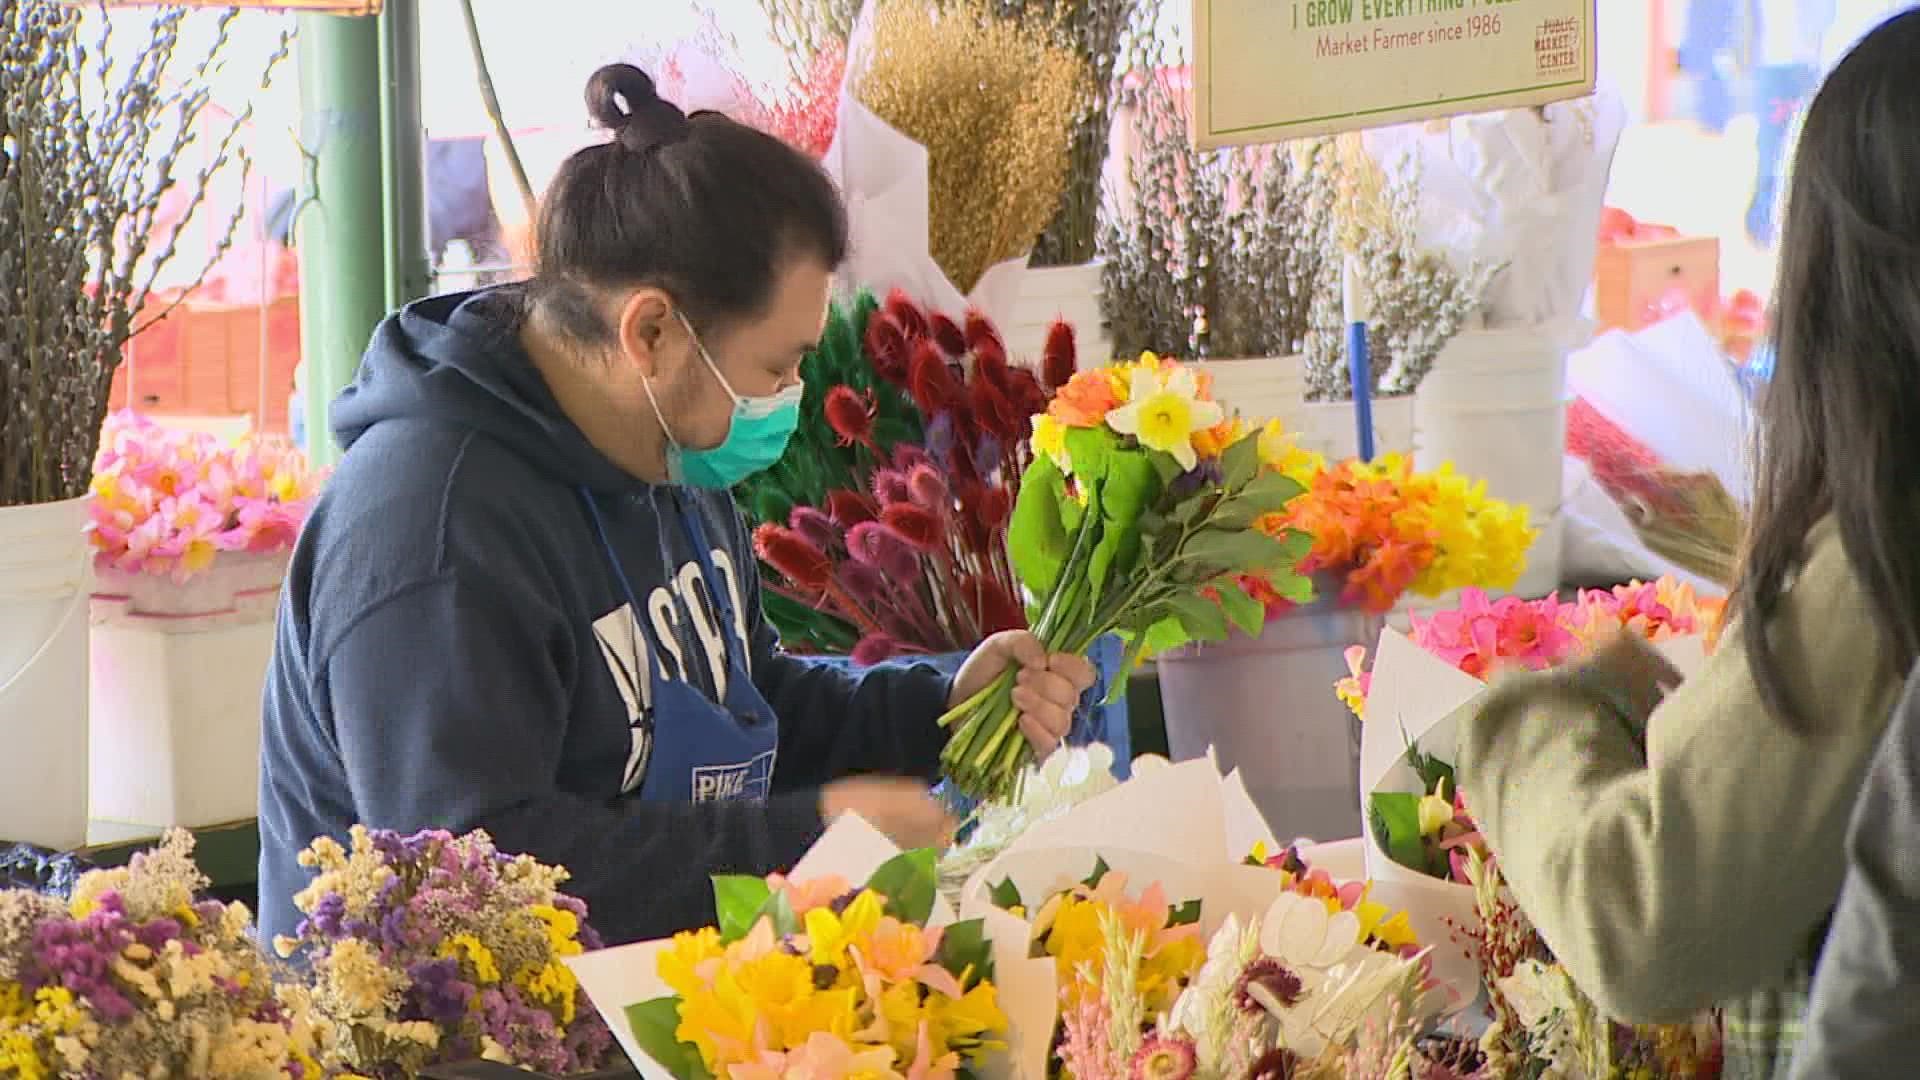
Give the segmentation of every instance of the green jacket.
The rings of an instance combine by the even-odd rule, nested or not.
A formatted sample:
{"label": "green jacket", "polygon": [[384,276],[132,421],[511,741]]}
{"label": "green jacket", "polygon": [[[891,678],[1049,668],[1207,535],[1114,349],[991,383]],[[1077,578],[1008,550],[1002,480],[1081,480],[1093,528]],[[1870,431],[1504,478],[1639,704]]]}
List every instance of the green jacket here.
{"label": "green jacket", "polygon": [[1808,559],[1776,611],[1770,633],[1790,691],[1818,729],[1811,737],[1794,733],[1765,711],[1750,672],[1738,622],[1728,627],[1709,662],[1647,717],[1625,716],[1596,671],[1584,665],[1504,679],[1459,726],[1458,780],[1518,902],[1568,971],[1606,1014],[1635,1023],[1681,1022],[1715,1006],[1725,1009],[1728,1031],[1727,1080],[1783,1078],[1805,1008],[1807,973],[1824,921],[1836,902],[1846,869],[1845,830],[1865,770],[1903,682],[1886,662],[1861,591],[1830,520],[1809,536]]}

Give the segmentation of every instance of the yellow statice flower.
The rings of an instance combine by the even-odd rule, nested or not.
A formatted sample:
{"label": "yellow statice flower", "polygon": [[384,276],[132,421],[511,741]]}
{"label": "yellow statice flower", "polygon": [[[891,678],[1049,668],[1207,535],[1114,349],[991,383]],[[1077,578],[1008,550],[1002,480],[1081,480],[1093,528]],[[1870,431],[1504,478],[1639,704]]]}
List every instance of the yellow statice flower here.
{"label": "yellow statice flower", "polygon": [[493,953],[476,937],[469,933],[452,934],[440,947],[437,954],[442,958],[459,960],[463,957],[471,965],[475,982],[484,987],[501,982],[501,973]]}
{"label": "yellow statice flower", "polygon": [[581,955],[585,948],[578,939],[580,927],[578,917],[571,912],[549,905],[534,905],[529,911],[546,925],[550,950],[554,956],[563,957]]}

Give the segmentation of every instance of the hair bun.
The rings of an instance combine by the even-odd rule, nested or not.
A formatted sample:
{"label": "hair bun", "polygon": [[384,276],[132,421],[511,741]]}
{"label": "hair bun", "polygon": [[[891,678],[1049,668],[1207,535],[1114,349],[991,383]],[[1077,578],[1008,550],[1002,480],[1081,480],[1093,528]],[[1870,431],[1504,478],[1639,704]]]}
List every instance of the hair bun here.
{"label": "hair bun", "polygon": [[614,132],[619,142],[628,149],[641,151],[681,140],[688,132],[688,120],[682,110],[659,96],[653,79],[645,72],[630,64],[617,63],[603,66],[594,73],[586,86],[585,97],[588,112],[596,123]]}

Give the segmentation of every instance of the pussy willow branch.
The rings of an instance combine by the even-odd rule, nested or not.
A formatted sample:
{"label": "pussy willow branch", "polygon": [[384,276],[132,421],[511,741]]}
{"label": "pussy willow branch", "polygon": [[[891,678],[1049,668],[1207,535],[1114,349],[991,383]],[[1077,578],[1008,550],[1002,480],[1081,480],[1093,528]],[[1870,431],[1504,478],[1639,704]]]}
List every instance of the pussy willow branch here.
{"label": "pussy willow branch", "polygon": [[[235,140],[252,118],[250,109],[222,125],[197,170],[182,163],[200,138],[199,124],[212,102],[207,80],[221,65],[235,13],[220,16],[212,45],[193,63],[178,54],[184,9],[100,16],[100,38],[84,41],[82,11],[50,0],[0,0],[0,506],[53,501],[85,493],[120,353],[160,274],[177,258],[181,237],[208,209],[208,189],[231,167],[245,177],[250,159]],[[188,278],[188,292],[232,245],[241,214],[238,209],[223,222],[208,222],[214,238],[207,260]],[[116,20],[140,22],[128,30],[145,44],[129,60],[113,61]],[[289,50],[284,38],[263,67],[262,84]],[[184,212],[169,225],[159,225],[161,212],[175,204]]]}

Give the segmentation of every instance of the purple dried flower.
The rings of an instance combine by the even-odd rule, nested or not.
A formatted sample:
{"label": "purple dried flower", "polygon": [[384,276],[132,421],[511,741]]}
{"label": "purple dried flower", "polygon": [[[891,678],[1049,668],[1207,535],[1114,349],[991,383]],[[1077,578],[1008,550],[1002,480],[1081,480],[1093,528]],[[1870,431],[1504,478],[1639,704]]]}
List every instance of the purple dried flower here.
{"label": "purple dried flower", "polygon": [[301,927],[301,934],[305,934],[309,928],[314,933],[331,940],[337,940],[345,934],[343,923],[346,913],[346,899],[341,893],[327,893],[316,903]]}
{"label": "purple dried flower", "polygon": [[413,999],[422,1017],[439,1024],[454,1024],[464,1018],[470,1008],[476,989],[474,985],[460,978],[460,963],[453,959],[436,959],[415,964],[407,970],[413,982]]}
{"label": "purple dried flower", "polygon": [[848,532],[848,548],[855,558],[878,569],[888,577],[896,581],[910,581],[919,578],[919,564],[917,554],[907,540],[891,527],[879,522],[863,522]]}
{"label": "purple dried flower", "polygon": [[789,517],[789,527],[822,551],[831,551],[839,545],[841,530],[826,513],[812,506],[799,506],[794,508]]}
{"label": "purple dried flower", "polygon": [[887,469],[878,471],[872,477],[872,489],[877,500],[883,505],[888,503],[909,501],[910,495],[905,475],[899,471]]}

